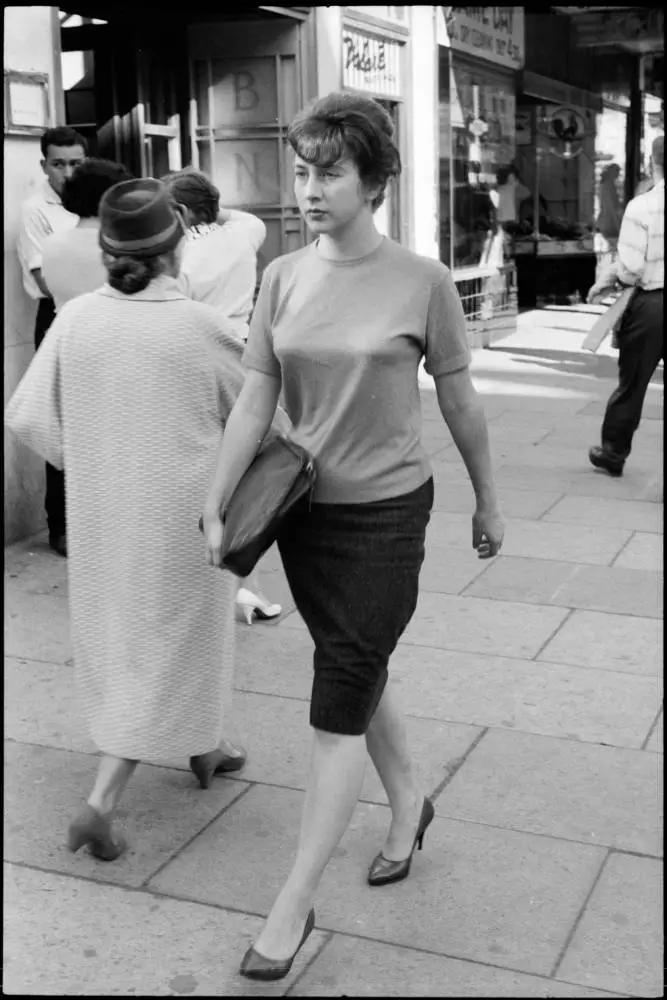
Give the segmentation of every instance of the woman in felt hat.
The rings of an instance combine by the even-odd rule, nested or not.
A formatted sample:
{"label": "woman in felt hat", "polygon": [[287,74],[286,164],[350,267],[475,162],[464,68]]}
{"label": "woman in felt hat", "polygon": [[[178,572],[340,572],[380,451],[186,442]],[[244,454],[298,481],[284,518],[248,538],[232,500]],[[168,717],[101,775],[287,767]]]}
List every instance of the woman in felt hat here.
{"label": "woman in felt hat", "polygon": [[234,584],[232,576],[207,567],[198,522],[225,422],[244,380],[237,337],[218,312],[183,295],[177,285],[184,234],[183,221],[164,185],[153,178],[121,182],[108,190],[100,203],[100,243],[109,283],[64,304],[8,408],[6,422],[28,445],[66,472],[68,497],[69,599],[78,688],[92,739],[102,755],[93,789],[83,810],[69,826],[69,846],[74,852],[86,844],[95,856],[110,862],[121,853],[124,844],[111,828],[114,811],[137,762],[189,757],[191,768],[205,788],[215,772],[238,770],[246,760],[242,751],[224,742],[232,689]]}

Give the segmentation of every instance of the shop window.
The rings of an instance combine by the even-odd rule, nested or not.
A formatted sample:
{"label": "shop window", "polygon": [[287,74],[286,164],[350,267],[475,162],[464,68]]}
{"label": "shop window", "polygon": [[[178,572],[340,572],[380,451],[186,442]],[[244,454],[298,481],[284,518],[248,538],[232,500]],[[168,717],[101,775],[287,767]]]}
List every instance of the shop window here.
{"label": "shop window", "polygon": [[442,50],[440,57],[440,85],[439,101],[440,123],[440,255],[442,260],[453,268],[484,265],[501,266],[506,258],[509,244],[499,224],[499,215],[506,211],[507,193],[504,189],[515,158],[516,144],[514,81],[484,67],[450,60],[450,50]]}
{"label": "shop window", "polygon": [[588,109],[526,102],[518,110],[530,122],[531,142],[518,146],[516,161],[520,178],[530,193],[521,200],[516,224],[511,231],[521,245],[516,247],[517,253],[534,251],[534,247],[522,244],[539,244],[538,255],[545,256],[566,252],[592,252],[595,210],[595,114]]}

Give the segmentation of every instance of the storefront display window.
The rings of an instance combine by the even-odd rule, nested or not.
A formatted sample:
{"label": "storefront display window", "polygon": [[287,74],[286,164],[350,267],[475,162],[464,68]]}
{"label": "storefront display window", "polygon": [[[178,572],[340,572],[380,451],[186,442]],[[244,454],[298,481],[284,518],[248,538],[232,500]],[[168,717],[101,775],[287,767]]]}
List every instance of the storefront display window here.
{"label": "storefront display window", "polygon": [[[595,213],[595,114],[587,109],[544,104],[522,104],[518,112],[529,124],[533,137],[531,142],[517,148],[517,166],[522,180],[532,194],[522,202],[514,234],[519,243],[516,248],[517,253],[534,251],[534,242],[545,245],[538,248],[538,255],[548,255],[552,252],[592,251]],[[568,244],[566,249],[549,244]]]}
{"label": "storefront display window", "polygon": [[486,66],[466,62],[444,48],[441,52],[439,105],[440,119],[440,257],[452,268],[486,265],[501,267],[511,246],[500,224],[500,217],[507,216],[514,180],[512,171],[516,149],[514,80]]}

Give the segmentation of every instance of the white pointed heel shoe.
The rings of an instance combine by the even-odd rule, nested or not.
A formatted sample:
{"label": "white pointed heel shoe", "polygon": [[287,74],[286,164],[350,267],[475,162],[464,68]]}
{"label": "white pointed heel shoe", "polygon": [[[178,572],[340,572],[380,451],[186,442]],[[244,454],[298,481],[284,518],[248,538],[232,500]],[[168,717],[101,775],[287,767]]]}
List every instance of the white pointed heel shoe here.
{"label": "white pointed heel shoe", "polygon": [[265,620],[274,618],[280,615],[282,609],[279,604],[271,604],[264,598],[256,595],[246,588],[240,588],[236,596],[236,606],[240,608],[248,625],[251,625],[255,616],[261,620]]}

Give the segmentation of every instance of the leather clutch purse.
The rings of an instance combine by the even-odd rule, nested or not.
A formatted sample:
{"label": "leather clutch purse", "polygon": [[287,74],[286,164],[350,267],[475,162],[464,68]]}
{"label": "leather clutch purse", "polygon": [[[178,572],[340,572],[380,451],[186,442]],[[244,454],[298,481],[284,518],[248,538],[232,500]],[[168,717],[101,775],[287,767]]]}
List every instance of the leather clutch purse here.
{"label": "leather clutch purse", "polygon": [[[227,506],[222,519],[224,526],[222,553],[222,565],[239,577],[246,577],[251,573],[260,558],[276,540],[284,517],[297,501],[312,489],[315,481],[315,471],[312,456],[298,444],[280,434],[267,439],[241,479]],[[203,518],[200,518],[199,527],[203,532]]]}

